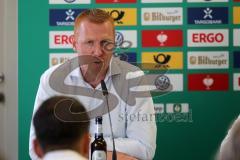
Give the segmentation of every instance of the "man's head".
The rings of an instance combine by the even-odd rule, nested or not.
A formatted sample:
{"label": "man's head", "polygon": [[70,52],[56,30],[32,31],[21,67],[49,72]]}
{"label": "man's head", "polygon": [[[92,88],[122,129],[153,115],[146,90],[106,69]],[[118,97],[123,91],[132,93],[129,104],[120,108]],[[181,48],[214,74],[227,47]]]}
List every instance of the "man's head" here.
{"label": "man's head", "polygon": [[73,44],[74,50],[80,55],[78,56],[85,55],[89,55],[97,58],[96,59],[95,62],[88,65],[88,67],[84,66],[80,67],[84,75],[88,69],[90,69],[95,73],[92,75],[96,76],[98,73],[100,77],[104,77],[106,73],[109,66],[110,60],[112,56],[112,48],[114,48],[115,38],[114,20],[112,18],[108,13],[102,10],[98,9],[92,9],[90,10],[86,10],[81,13],[75,20],[74,33],[74,40]]}
{"label": "man's head", "polygon": [[[89,125],[89,121],[83,122],[70,121],[66,122],[63,120],[65,115],[69,120],[69,115],[76,113],[86,113],[86,111],[83,105],[73,98],[62,96],[57,96],[48,99],[44,101],[35,114],[33,119],[33,123],[35,130],[36,134],[36,138],[34,141],[34,148],[36,153],[39,157],[43,157],[43,155],[50,151],[57,150],[67,149],[74,150],[85,156],[88,154],[89,140],[88,133]],[[66,107],[69,108],[69,113],[56,113],[56,107],[62,108]],[[66,111],[65,109],[58,109],[57,112]],[[62,119],[60,119],[56,116],[57,114],[61,115]],[[83,115],[88,117],[88,115],[86,114]]]}

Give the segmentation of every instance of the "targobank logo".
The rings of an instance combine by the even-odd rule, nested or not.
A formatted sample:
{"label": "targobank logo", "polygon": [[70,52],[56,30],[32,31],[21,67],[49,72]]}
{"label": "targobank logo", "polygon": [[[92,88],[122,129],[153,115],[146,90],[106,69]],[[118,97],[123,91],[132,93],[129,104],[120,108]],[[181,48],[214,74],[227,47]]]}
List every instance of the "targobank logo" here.
{"label": "targobank logo", "polygon": [[74,24],[75,19],[78,15],[80,13],[85,10],[83,9],[50,9],[49,20],[50,26],[73,26]]}
{"label": "targobank logo", "polygon": [[208,8],[200,7],[194,8],[196,7],[192,8],[188,8],[188,24],[196,24],[200,25],[209,24],[228,24],[228,7],[206,7]]}

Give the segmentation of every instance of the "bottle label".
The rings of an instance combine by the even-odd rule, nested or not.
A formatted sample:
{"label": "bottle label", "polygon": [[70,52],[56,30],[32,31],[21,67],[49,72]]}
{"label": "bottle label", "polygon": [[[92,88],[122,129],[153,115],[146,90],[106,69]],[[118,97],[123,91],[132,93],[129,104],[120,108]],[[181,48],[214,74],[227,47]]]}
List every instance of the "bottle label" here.
{"label": "bottle label", "polygon": [[103,133],[102,129],[102,125],[101,124],[97,124],[97,126],[96,130],[97,128],[96,133],[99,134]]}
{"label": "bottle label", "polygon": [[92,160],[106,160],[107,159],[106,156],[106,152],[102,151],[94,151],[92,155]]}

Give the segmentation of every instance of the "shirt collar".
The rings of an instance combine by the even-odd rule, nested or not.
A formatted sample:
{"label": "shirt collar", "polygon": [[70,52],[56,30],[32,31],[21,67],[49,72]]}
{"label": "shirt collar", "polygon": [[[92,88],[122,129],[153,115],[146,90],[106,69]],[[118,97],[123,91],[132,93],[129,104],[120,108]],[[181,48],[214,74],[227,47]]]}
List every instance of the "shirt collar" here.
{"label": "shirt collar", "polygon": [[83,156],[76,152],[72,150],[57,150],[55,151],[51,151],[45,154],[45,157],[44,155],[43,160],[50,160],[54,159],[59,160],[76,159],[77,160],[77,159],[82,160],[87,160],[87,159],[83,157]]}

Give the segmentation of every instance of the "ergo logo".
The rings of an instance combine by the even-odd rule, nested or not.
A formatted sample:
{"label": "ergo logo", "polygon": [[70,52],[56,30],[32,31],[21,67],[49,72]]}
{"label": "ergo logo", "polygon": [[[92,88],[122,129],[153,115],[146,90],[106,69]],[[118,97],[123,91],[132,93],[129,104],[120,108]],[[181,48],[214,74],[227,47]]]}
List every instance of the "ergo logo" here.
{"label": "ergo logo", "polygon": [[204,33],[196,33],[192,34],[192,39],[194,43],[212,43],[216,42],[219,43],[223,42],[224,38],[224,35],[221,33],[215,33],[217,34],[211,33],[208,34]]}
{"label": "ergo logo", "polygon": [[188,42],[188,46],[191,47],[222,47],[220,46],[225,47],[229,46],[229,29],[190,29],[186,32],[188,32],[187,40]]}
{"label": "ergo logo", "polygon": [[72,35],[68,36],[70,35],[54,35],[54,43],[57,44],[63,44],[64,45],[73,44],[73,40],[74,36]]}

